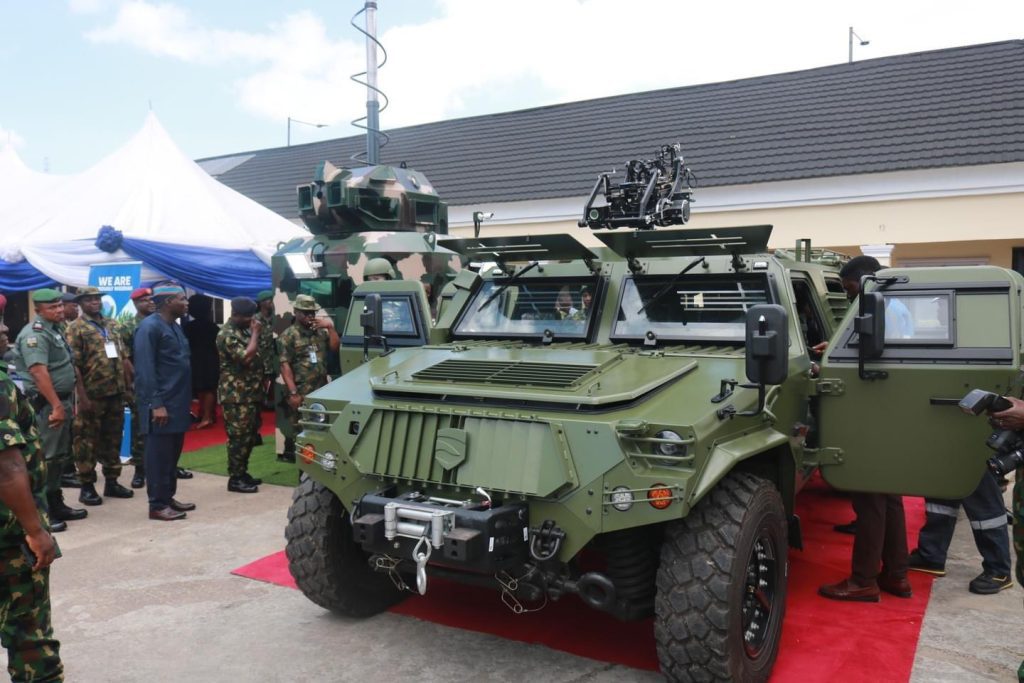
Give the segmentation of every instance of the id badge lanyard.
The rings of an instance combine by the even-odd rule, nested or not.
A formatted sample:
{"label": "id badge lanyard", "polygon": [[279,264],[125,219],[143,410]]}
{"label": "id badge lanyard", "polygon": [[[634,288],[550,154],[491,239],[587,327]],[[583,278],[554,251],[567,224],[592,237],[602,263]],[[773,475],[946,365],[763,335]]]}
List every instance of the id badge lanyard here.
{"label": "id badge lanyard", "polygon": [[104,341],[104,348],[107,359],[114,359],[118,358],[118,352],[115,342],[109,339],[108,330],[103,326],[90,319],[89,323],[95,327],[100,333]]}

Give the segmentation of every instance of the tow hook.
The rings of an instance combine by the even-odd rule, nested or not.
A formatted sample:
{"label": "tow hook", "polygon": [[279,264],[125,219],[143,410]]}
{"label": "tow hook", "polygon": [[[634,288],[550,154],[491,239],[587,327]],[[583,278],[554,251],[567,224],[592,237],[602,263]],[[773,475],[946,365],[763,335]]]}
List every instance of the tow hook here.
{"label": "tow hook", "polygon": [[530,555],[539,562],[543,562],[553,559],[559,551],[561,543],[566,536],[565,532],[555,525],[554,520],[547,519],[543,522],[539,528],[530,528],[531,539],[529,549]]}

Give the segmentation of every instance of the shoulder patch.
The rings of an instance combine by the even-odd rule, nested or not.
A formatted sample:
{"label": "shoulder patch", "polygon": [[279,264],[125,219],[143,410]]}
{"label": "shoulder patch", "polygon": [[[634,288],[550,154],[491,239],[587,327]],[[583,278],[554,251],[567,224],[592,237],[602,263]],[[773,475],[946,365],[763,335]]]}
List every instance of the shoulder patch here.
{"label": "shoulder patch", "polygon": [[41,331],[45,328],[44,327],[41,322],[35,321],[32,326],[32,329],[36,331]]}
{"label": "shoulder patch", "polygon": [[25,338],[25,345],[30,348],[36,348],[38,345],[38,341],[37,337],[33,336],[29,336]]}

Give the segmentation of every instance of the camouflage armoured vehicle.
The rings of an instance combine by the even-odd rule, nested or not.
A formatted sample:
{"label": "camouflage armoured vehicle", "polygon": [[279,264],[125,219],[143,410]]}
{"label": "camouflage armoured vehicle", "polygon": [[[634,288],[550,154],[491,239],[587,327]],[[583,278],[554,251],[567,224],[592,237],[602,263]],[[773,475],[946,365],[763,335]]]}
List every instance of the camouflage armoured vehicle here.
{"label": "camouflage armoured vehicle", "polygon": [[[286,534],[290,569],[304,595],[327,609],[353,617],[371,616],[413,593],[428,591],[435,576],[489,586],[515,613],[570,594],[626,620],[654,613],[661,670],[671,680],[765,680],[776,658],[785,608],[788,547],[801,545],[794,496],[816,466],[836,488],[955,497],[971,492],[984,470],[984,421],[947,419],[968,387],[1005,390],[1020,364],[1021,276],[997,267],[881,271],[849,311],[837,272],[843,257],[802,244],[792,251],[768,252],[769,227],[664,230],[646,229],[684,220],[690,198],[681,159],[665,149],[655,161],[632,163],[622,184],[600,180],[580,224],[635,229],[596,232],[604,247],[588,248],[569,235],[445,240],[443,244],[468,258],[496,263],[488,272],[462,271],[449,287],[436,325],[418,332],[414,321],[426,319],[420,295],[395,283],[365,283],[356,290],[345,334],[364,342],[362,356],[342,378],[307,397],[299,442],[303,479],[295,493]],[[911,312],[914,327],[898,336],[885,330],[885,306],[896,298]],[[826,357],[813,365],[810,347],[829,340]],[[416,348],[393,348],[389,341],[418,334]]]}

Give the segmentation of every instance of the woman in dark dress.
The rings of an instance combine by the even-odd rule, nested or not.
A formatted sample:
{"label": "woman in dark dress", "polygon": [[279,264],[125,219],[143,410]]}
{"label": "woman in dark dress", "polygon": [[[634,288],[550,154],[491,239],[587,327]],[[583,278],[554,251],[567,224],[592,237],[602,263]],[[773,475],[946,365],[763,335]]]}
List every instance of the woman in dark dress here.
{"label": "woman in dark dress", "polygon": [[216,346],[216,339],[219,329],[213,319],[213,299],[201,294],[196,294],[189,298],[189,312],[191,319],[186,323],[182,327],[190,346],[191,360],[192,387],[199,404],[199,420],[194,428],[202,429],[215,423],[216,392],[219,374],[219,364]]}

